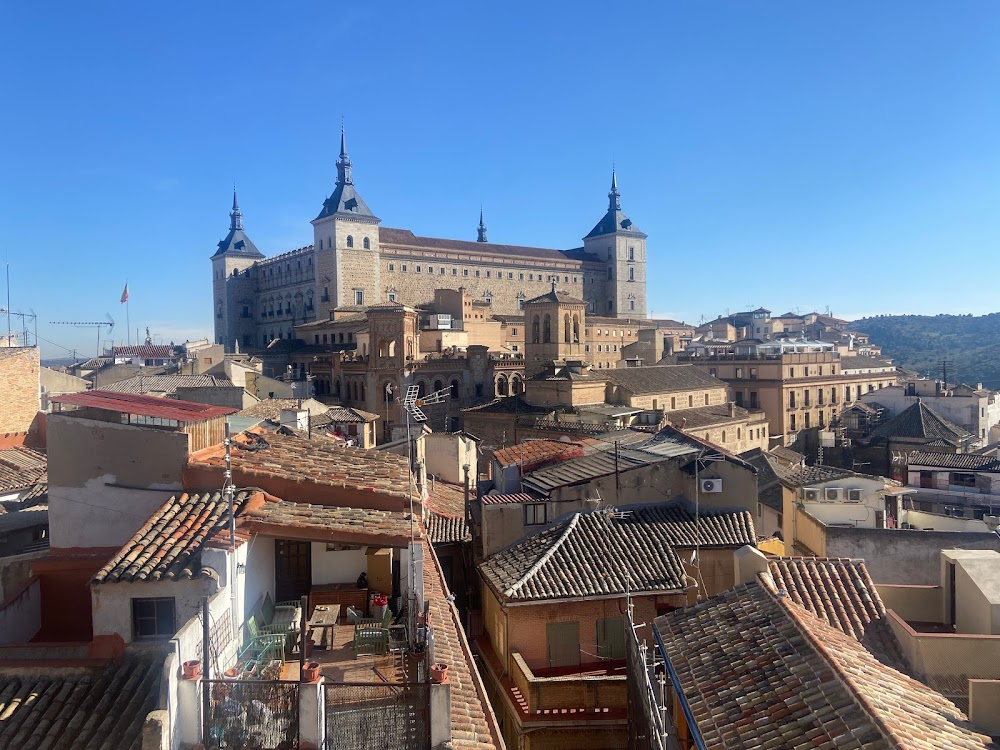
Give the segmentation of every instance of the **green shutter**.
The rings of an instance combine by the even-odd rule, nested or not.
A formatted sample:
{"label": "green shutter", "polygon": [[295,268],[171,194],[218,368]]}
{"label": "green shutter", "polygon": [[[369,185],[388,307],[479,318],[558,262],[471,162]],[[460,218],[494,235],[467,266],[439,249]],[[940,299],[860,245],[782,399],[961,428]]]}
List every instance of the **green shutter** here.
{"label": "green shutter", "polygon": [[619,659],[624,658],[625,653],[624,634],[624,623],[622,617],[600,618],[596,621],[597,635],[597,652],[599,656],[604,658]]}
{"label": "green shutter", "polygon": [[546,623],[546,632],[549,667],[572,666],[580,664],[579,625],[576,621]]}

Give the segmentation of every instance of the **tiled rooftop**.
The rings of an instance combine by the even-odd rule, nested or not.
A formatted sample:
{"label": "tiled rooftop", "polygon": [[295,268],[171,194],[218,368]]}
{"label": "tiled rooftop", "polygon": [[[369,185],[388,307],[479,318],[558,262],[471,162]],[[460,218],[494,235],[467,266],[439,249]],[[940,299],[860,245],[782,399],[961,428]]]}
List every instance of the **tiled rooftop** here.
{"label": "tiled rooftop", "polygon": [[[94,583],[184,579],[196,577],[201,571],[202,553],[206,546],[229,543],[229,518],[228,503],[220,491],[200,494],[182,494],[167,501],[93,578]],[[295,539],[392,546],[406,545],[410,538],[409,517],[406,513],[287,502],[258,491],[238,490],[234,495],[237,541],[245,539],[250,532]]]}
{"label": "tiled rooftop", "polygon": [[783,484],[790,487],[803,487],[846,478],[856,476],[855,472],[845,469],[821,465],[805,466],[798,465],[787,467],[775,462],[772,467]]}
{"label": "tiled rooftop", "polygon": [[134,377],[127,378],[104,386],[103,390],[111,392],[139,394],[139,395],[154,394],[173,395],[179,388],[186,387],[204,388],[219,387],[235,387],[229,378],[206,375],[139,375]]}
{"label": "tiled rooftop", "polygon": [[[335,441],[320,441],[272,433],[264,437],[245,433],[236,439],[232,452],[232,469],[239,484],[254,484],[254,480],[275,479],[305,485],[320,485],[332,488],[349,488],[400,499],[408,499],[409,474],[406,457],[380,451],[351,447]],[[192,467],[208,467],[223,471],[223,447],[218,446],[193,455],[189,462]],[[300,499],[287,494],[286,499],[294,500]]]}
{"label": "tiled rooftop", "polygon": [[742,407],[734,406],[731,414],[729,404],[712,405],[696,407],[667,412],[665,416],[668,422],[677,428],[690,429],[735,422],[744,422],[749,419],[762,421],[766,419],[762,413],[753,414],[748,410]]}
{"label": "tiled rooftop", "polygon": [[589,513],[577,512],[539,533],[500,551],[479,566],[484,579],[503,601],[528,601],[599,595],[621,595],[629,588],[633,591],[682,591],[689,584],[673,547],[692,548],[697,543],[704,547],[736,547],[756,543],[751,515],[745,512],[701,514],[697,526],[693,514],[678,502],[646,506],[632,506]]}
{"label": "tiled rooftop", "polygon": [[656,365],[644,367],[622,368],[601,371],[601,375],[609,382],[626,390],[633,394],[653,394],[717,388],[722,389],[726,388],[726,383],[705,372],[697,366],[686,365]]}
{"label": "tiled rooftop", "polygon": [[446,517],[433,512],[426,512],[424,518],[424,525],[431,542],[435,544],[462,543],[472,541],[471,533],[464,518]]}
{"label": "tiled rooftop", "polygon": [[117,357],[136,357],[150,359],[169,359],[179,355],[175,353],[174,347],[167,345],[158,345],[146,344],[144,345],[118,346],[113,348],[113,355]]}
{"label": "tiled rooftop", "polygon": [[317,416],[326,412],[329,407],[321,402],[311,398],[307,399],[279,398],[267,398],[254,403],[238,412],[236,416],[276,420],[280,419],[281,410],[296,410],[300,408],[309,411],[311,416]]}
{"label": "tiled rooftop", "polygon": [[143,725],[148,714],[158,706],[162,669],[154,662],[127,658],[120,664],[112,664],[103,669],[58,671],[54,668],[0,671],[0,747],[21,750],[141,750]]}
{"label": "tiled rooftop", "polygon": [[1000,459],[996,452],[990,455],[970,454],[955,454],[924,452],[915,452],[909,456],[908,463],[911,467],[915,465],[933,467],[964,469],[973,471],[1000,472]]}
{"label": "tiled rooftop", "polygon": [[529,404],[519,396],[498,398],[485,403],[464,409],[461,411],[472,413],[511,414],[550,414],[554,409],[547,407],[538,407]]}
{"label": "tiled rooftop", "polygon": [[843,558],[781,557],[768,560],[768,575],[762,577],[762,581],[774,593],[783,590],[791,600],[827,623],[859,641],[881,661],[901,671],[908,672],[909,668],[885,618],[886,609],[863,561]]}
{"label": "tiled rooftop", "polygon": [[519,504],[530,503],[545,502],[545,497],[529,493],[509,493],[505,494],[488,494],[481,497],[480,499],[483,505]]}
{"label": "tiled rooftop", "polygon": [[544,462],[565,458],[579,457],[583,455],[583,447],[578,443],[549,440],[526,440],[506,448],[493,452],[493,458],[501,466],[519,465],[526,471],[537,467]]}
{"label": "tiled rooftop", "polygon": [[45,481],[47,469],[47,458],[45,454],[23,447],[12,448],[0,450],[0,492],[10,492],[20,490]]}
{"label": "tiled rooftop", "polygon": [[911,750],[994,748],[988,737],[977,733],[958,708],[933,690],[880,662],[856,640],[816,617],[788,598],[780,599],[757,584],[738,587],[697,604],[657,618],[654,622],[704,744],[732,749],[810,747],[818,750],[904,748]]}
{"label": "tiled rooftop", "polygon": [[449,664],[449,680],[451,688],[452,746],[457,750],[492,750],[503,745],[499,735],[499,725],[487,698],[484,686],[476,666],[455,605],[447,600],[447,587],[436,556],[431,545],[424,541],[424,589],[434,633],[434,660]]}
{"label": "tiled rooftop", "polygon": [[951,445],[961,445],[972,437],[967,430],[950,422],[921,401],[919,401],[877,427],[872,436],[876,438],[906,438],[942,440]]}

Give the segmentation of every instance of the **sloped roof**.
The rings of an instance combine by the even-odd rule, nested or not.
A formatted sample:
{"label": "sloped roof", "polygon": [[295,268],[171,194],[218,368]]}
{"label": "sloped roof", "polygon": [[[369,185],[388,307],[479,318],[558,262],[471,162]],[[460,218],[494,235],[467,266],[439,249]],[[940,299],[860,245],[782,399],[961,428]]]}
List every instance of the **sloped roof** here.
{"label": "sloped roof", "polygon": [[827,623],[859,641],[883,663],[908,673],[910,668],[886,620],[886,609],[863,561],[844,558],[780,557],[768,559],[768,575],[760,577],[773,594],[783,590],[791,600]]}
{"label": "sloped roof", "polygon": [[895,748],[910,750],[995,748],[989,738],[976,732],[963,714],[939,693],[881,663],[854,638],[824,622],[788,598],[780,599],[758,584],[742,585],[692,606],[656,618],[654,625],[680,684],[680,692],[693,715],[698,733],[707,746],[733,749],[807,746],[821,750],[855,747],[876,750]]}
{"label": "sloped roof", "polygon": [[[230,517],[227,501],[221,491],[197,494],[184,493],[169,499],[91,580],[96,584],[137,581],[182,580],[200,575],[202,568],[202,553],[207,546],[229,544]],[[239,490],[234,493],[233,502],[238,544],[250,532],[297,539],[392,546],[405,546],[410,540],[409,513],[287,502],[255,490]]]}
{"label": "sloped roof", "polygon": [[973,471],[1000,472],[1000,459],[995,451],[990,455],[975,454],[954,454],[930,452],[913,452],[908,459],[908,465],[913,466],[917,465],[933,467],[963,469]]}
{"label": "sloped roof", "polygon": [[218,243],[217,249],[213,256],[216,257],[225,254],[262,259],[266,256],[260,251],[242,228],[235,228],[230,230],[226,237]]}
{"label": "sloped roof", "polygon": [[636,395],[664,393],[713,388],[727,388],[726,383],[716,378],[694,365],[654,365],[652,366],[609,369],[601,372],[601,376],[610,383],[623,388]]}
{"label": "sloped roof", "polygon": [[355,189],[353,182],[344,182],[338,181],[333,192],[324,202],[322,209],[316,218],[319,219],[334,215],[338,215],[375,222],[379,221]]}
{"label": "sloped roof", "polygon": [[142,395],[152,393],[175,394],[178,388],[189,387],[199,388],[220,387],[234,387],[233,382],[228,378],[209,375],[154,375],[150,376],[138,375],[106,385],[103,390],[110,392],[127,393]]}
{"label": "sloped roof", "polygon": [[158,707],[163,655],[158,653],[159,661],[128,656],[119,664],[112,663],[101,669],[72,669],[40,668],[7,673],[0,671],[0,704],[6,708],[0,726],[0,747],[33,750],[40,748],[51,750],[140,750],[143,746],[143,728],[147,715]]}
{"label": "sloped roof", "polygon": [[186,423],[198,422],[235,413],[235,409],[180,400],[98,390],[90,391],[53,397],[52,402],[93,408],[130,414],[173,420]]}
{"label": "sloped roof", "polygon": [[774,461],[771,466],[781,482],[787,486],[795,488],[820,484],[849,477],[857,476],[854,472],[844,469],[822,465],[804,466],[800,465],[786,466]]}
{"label": "sloped roof", "polygon": [[758,447],[739,455],[741,458],[751,464],[757,472],[758,501],[779,512],[783,512],[783,493],[781,484],[768,455]]}
{"label": "sloped roof", "polygon": [[766,418],[762,412],[752,415],[750,411],[742,407],[733,405],[731,415],[729,403],[719,404],[667,411],[665,415],[668,422],[676,427],[684,429],[691,429],[735,422],[744,422],[752,418],[763,422]]}
{"label": "sloped roof", "polygon": [[942,440],[951,445],[960,445],[969,440],[971,436],[965,429],[952,423],[937,413],[923,402],[918,401],[891,419],[883,423],[873,431],[872,436],[876,438],[896,438],[935,439]]}
{"label": "sloped roof", "polygon": [[520,396],[501,397],[482,404],[462,409],[463,412],[470,413],[516,414],[541,414],[553,412],[553,407],[540,407],[529,404]]}
{"label": "sloped roof", "polygon": [[117,346],[112,349],[114,357],[135,357],[149,359],[168,359],[180,357],[180,355],[173,346],[167,345],[144,344],[140,345]]}
{"label": "sloped roof", "polygon": [[315,399],[273,398],[266,398],[254,403],[238,412],[236,416],[278,420],[282,410],[298,410],[300,403],[302,409],[309,411],[310,415],[315,416],[325,413],[330,407]]}
{"label": "sloped roof", "polygon": [[527,440],[493,452],[493,459],[502,467],[513,465],[519,465],[526,471],[538,466],[542,463],[562,457],[569,458],[583,455],[583,446],[578,443],[542,439],[540,440]]}
{"label": "sloped roof", "polygon": [[424,522],[428,537],[433,544],[459,543],[472,541],[471,533],[464,518],[455,518],[444,516],[430,511],[425,513]]}
{"label": "sloped roof", "polygon": [[627,591],[680,591],[689,586],[674,547],[692,548],[697,543],[704,547],[737,547],[755,543],[752,517],[746,512],[702,513],[697,523],[693,514],[681,502],[646,506],[630,506],[589,513],[573,513],[554,526],[500,551],[479,566],[483,577],[504,602],[517,602],[602,595],[621,595]]}
{"label": "sloped roof", "polygon": [[528,300],[524,303],[525,305],[539,303],[554,303],[584,306],[588,303],[580,299],[575,297],[564,291],[557,290],[554,283],[553,288],[548,292]]}
{"label": "sloped roof", "polygon": [[597,259],[583,253],[579,249],[566,251],[562,250],[488,243],[417,236],[410,230],[381,227],[379,231],[380,245],[384,248],[394,245],[424,249],[438,249],[490,255],[507,255],[558,260],[585,260],[596,261]]}
{"label": "sloped roof", "polygon": [[0,492],[10,492],[20,490],[45,481],[47,477],[47,458],[45,454],[28,448],[19,447],[0,450]]}

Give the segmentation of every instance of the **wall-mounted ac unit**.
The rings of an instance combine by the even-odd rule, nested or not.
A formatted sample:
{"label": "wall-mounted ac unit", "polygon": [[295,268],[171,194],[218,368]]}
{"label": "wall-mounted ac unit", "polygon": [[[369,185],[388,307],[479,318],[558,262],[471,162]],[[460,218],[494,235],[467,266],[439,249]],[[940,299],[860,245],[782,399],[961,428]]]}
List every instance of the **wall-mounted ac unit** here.
{"label": "wall-mounted ac unit", "polygon": [[803,500],[815,502],[820,500],[821,496],[821,493],[819,489],[811,488],[806,488],[802,490],[802,496]]}
{"label": "wall-mounted ac unit", "polygon": [[828,502],[834,502],[842,500],[843,494],[843,488],[824,488],[824,499]]}
{"label": "wall-mounted ac unit", "polygon": [[850,502],[862,502],[862,490],[858,489],[848,489],[847,492],[847,500]]}
{"label": "wall-mounted ac unit", "polygon": [[723,491],[722,486],[722,479],[716,478],[712,478],[708,479],[704,479],[700,480],[700,491],[703,493],[720,493]]}

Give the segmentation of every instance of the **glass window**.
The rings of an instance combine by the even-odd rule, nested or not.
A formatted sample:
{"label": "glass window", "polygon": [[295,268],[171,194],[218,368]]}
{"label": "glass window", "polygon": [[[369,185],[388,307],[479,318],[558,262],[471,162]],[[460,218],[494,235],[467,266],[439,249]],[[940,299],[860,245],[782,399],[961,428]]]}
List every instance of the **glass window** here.
{"label": "glass window", "polygon": [[524,506],[524,526],[537,525],[541,525],[546,523],[546,505],[543,503],[529,503]]}
{"label": "glass window", "polygon": [[171,638],[175,632],[175,609],[174,598],[165,598],[142,598],[132,599],[133,636],[137,640],[144,639]]}
{"label": "glass window", "polygon": [[355,290],[355,305],[360,306],[364,304],[364,294],[363,290]]}

